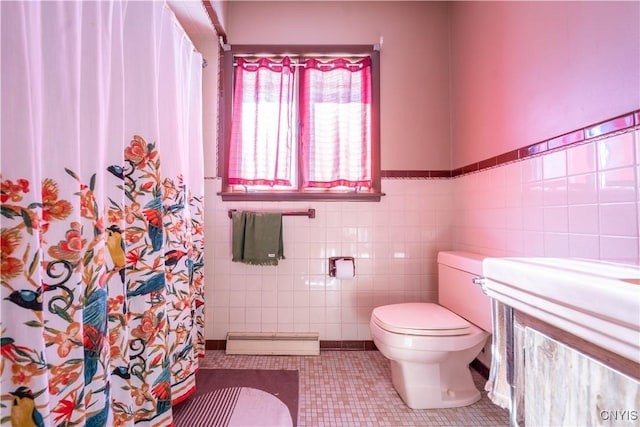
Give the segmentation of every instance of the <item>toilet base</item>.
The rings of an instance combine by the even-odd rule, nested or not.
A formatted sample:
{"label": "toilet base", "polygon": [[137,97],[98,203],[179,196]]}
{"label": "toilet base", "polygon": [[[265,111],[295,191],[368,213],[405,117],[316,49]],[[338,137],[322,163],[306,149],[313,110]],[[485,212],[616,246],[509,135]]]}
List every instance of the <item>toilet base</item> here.
{"label": "toilet base", "polygon": [[468,365],[460,365],[452,366],[446,362],[430,364],[406,362],[400,363],[390,359],[391,364],[392,384],[406,405],[413,409],[428,409],[460,407],[470,405],[480,400],[481,396],[473,381]]}

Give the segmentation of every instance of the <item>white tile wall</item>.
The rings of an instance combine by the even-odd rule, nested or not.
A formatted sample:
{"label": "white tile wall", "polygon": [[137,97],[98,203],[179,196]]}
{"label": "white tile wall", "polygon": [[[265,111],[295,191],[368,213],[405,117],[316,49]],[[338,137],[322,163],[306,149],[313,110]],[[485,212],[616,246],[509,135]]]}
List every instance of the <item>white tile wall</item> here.
{"label": "white tile wall", "polygon": [[[396,302],[437,300],[436,265],[437,252],[451,247],[453,180],[383,180],[383,190],[386,194],[379,203],[313,202],[286,203],[282,202],[248,203],[223,202],[215,194],[220,188],[220,180],[208,180],[206,254],[206,331],[207,339],[224,339],[228,331],[258,331],[267,332],[318,331],[322,340],[370,340],[369,321],[371,310],[376,306]],[[228,209],[265,210],[305,210],[310,207],[316,208],[316,218],[298,217],[283,217],[285,258],[277,267],[252,266],[231,262],[231,222],[227,215]],[[356,277],[351,280],[339,280],[328,276],[328,257],[341,255],[356,257]]]}
{"label": "white tile wall", "polygon": [[[322,203],[223,203],[215,193],[220,190],[220,180],[206,180],[206,339],[224,339],[228,331],[317,331],[322,340],[370,340],[369,319],[372,308],[389,303],[409,301],[437,301],[437,251],[455,249],[502,256],[571,256],[631,263],[639,263],[640,193],[640,130],[627,133],[449,180],[383,180],[383,190],[386,194],[379,203],[326,202]],[[274,210],[306,209],[316,208],[316,218],[284,217],[285,259],[276,267],[249,266],[231,262],[231,222],[227,215],[227,209]],[[353,280],[338,280],[327,276],[328,257],[337,255],[355,256],[357,274]]]}
{"label": "white tile wall", "polygon": [[640,129],[621,134],[465,176],[454,180],[454,202],[453,247],[485,254],[512,256],[563,256],[582,257],[635,264],[640,262],[639,235],[639,199],[638,183],[640,179]]}

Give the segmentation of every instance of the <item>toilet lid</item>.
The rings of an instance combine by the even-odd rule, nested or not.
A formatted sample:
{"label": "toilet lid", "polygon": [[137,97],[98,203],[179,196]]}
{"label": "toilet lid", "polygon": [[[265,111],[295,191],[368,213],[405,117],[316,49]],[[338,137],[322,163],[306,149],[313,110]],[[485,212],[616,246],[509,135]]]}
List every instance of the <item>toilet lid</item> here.
{"label": "toilet lid", "polygon": [[390,332],[413,335],[429,335],[434,336],[463,335],[471,332],[471,327],[470,323],[458,315],[439,305],[431,303],[405,303],[401,304],[394,304],[378,307],[373,310],[372,315],[375,322],[382,328]]}

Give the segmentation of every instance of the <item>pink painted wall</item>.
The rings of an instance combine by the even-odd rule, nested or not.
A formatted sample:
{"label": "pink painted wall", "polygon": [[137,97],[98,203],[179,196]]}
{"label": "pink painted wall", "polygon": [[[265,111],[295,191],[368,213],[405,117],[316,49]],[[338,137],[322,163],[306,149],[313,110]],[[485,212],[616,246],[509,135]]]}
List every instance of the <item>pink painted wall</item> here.
{"label": "pink painted wall", "polygon": [[572,2],[452,2],[451,6],[452,156],[454,169],[526,145],[538,142],[596,122],[638,109],[640,104],[640,2]]}
{"label": "pink painted wall", "polygon": [[240,1],[227,3],[227,31],[229,44],[377,44],[383,36],[381,55],[381,97],[382,101],[381,122],[381,156],[383,169],[422,170],[423,169],[450,169],[448,4],[442,2],[326,1],[286,1],[282,2],[262,1]]}

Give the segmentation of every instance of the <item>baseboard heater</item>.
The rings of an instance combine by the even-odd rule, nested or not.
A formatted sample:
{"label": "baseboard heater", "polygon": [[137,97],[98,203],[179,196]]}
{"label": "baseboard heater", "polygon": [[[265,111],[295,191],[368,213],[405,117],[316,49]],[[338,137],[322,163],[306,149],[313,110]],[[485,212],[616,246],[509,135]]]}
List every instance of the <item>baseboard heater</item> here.
{"label": "baseboard heater", "polygon": [[320,355],[319,333],[263,333],[241,332],[228,332],[226,342],[226,354],[263,355]]}

